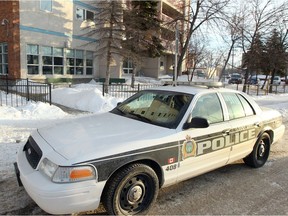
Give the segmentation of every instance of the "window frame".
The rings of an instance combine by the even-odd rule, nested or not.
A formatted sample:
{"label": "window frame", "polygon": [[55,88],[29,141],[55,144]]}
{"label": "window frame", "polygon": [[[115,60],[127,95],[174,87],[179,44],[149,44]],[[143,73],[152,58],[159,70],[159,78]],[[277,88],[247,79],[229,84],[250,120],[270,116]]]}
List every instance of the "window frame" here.
{"label": "window frame", "polygon": [[123,60],[122,67],[122,71],[123,73],[128,75],[133,73],[134,68],[133,63],[129,58],[127,58]]}
{"label": "window frame", "polygon": [[[45,75],[63,75],[64,73],[64,52],[63,48],[54,47],[50,46],[41,46],[41,55],[42,63],[41,68],[42,66],[42,74]],[[44,61],[44,57],[50,57],[51,59],[51,64],[45,64]],[[44,67],[51,67],[51,73],[44,73]],[[51,51],[50,54],[46,54],[43,50],[45,49],[43,48],[50,48]],[[61,58],[62,60],[62,64],[56,64],[56,58]],[[55,69],[60,68],[61,73],[56,73],[57,70]],[[60,50],[60,53],[55,51]]]}
{"label": "window frame", "polygon": [[[76,20],[85,21],[93,21],[95,16],[95,13],[93,11],[80,7],[76,7],[75,11],[76,9],[75,14]],[[82,15],[78,17],[78,15],[77,11],[81,11],[80,10],[82,11]],[[92,19],[88,18],[91,15],[93,15],[93,18]],[[90,13],[92,14],[89,15],[88,14]]]}
{"label": "window frame", "polygon": [[[93,52],[88,50],[70,49],[66,49],[66,54],[65,58],[66,62],[66,74],[69,75],[89,76],[93,75],[93,67],[94,69],[93,62]],[[88,60],[92,60],[92,65],[87,66],[87,62]],[[92,72],[87,73],[88,69]],[[80,73],[76,72],[78,71],[82,71]],[[90,57],[88,58],[89,55],[91,55],[91,59]],[[73,73],[70,72],[73,70]],[[78,63],[83,62],[80,64]],[[72,51],[71,52],[71,53],[68,52]],[[69,63],[73,62],[72,63],[72,64]]]}
{"label": "window frame", "polygon": [[[232,120],[239,119],[255,115],[256,113],[253,107],[246,98],[242,95],[236,92],[222,92],[221,94],[222,96],[227,109],[228,115],[230,121]],[[236,100],[237,100],[238,104],[235,104],[240,107],[241,107],[241,109],[244,114],[244,115],[242,114],[238,116],[235,116],[236,110],[233,111],[232,107],[233,106],[228,104],[233,101],[230,101],[229,103],[227,96],[231,98],[231,96],[235,97],[231,99]],[[244,100],[249,106],[250,110],[248,113],[247,109],[247,106],[243,105],[243,101],[241,100]],[[232,110],[232,113],[230,113],[230,110]],[[254,114],[251,114],[251,110],[252,112]],[[249,113],[250,111],[250,115]],[[232,115],[233,113],[233,117]]]}
{"label": "window frame", "polygon": [[[93,75],[93,52],[91,51],[87,51],[86,49],[85,55],[86,53],[85,60],[85,65],[86,71],[86,75],[92,75]],[[89,63],[88,65],[88,61],[91,61],[92,63],[90,67],[90,65]],[[91,69],[91,74],[90,73],[90,71],[88,74],[88,70],[89,72]]]}
{"label": "window frame", "polygon": [[[39,75],[40,73],[40,46],[35,44],[27,44],[26,46],[26,50],[27,66],[27,75]],[[37,73],[29,73],[29,67],[32,68],[36,68],[37,66],[38,70],[37,68]],[[32,46],[30,47],[34,46],[38,48],[37,49],[36,53],[30,52],[31,51],[29,47]],[[30,60],[30,56],[34,57],[33,58],[33,63],[28,63],[29,59]],[[35,60],[37,55],[37,63],[34,63],[34,58],[35,56]],[[28,57],[29,55],[29,58]]]}
{"label": "window frame", "polygon": [[[214,93],[209,93],[201,94],[197,99],[197,100],[194,105],[192,110],[191,111],[192,118],[195,117],[201,117],[207,119],[209,122],[209,124],[213,124],[222,123],[225,121],[225,118],[223,106],[222,102],[217,92],[212,92]],[[198,102],[202,103],[206,100],[204,99],[210,99],[208,98],[204,98],[203,100],[203,97],[207,97],[208,96],[214,98],[212,99],[216,98],[217,100],[217,102],[221,110],[221,120],[217,120],[217,122],[215,118],[215,122],[213,119],[209,119],[209,116],[207,115],[193,115],[193,110],[194,112],[196,108],[196,106],[198,110],[197,104]],[[204,101],[201,101],[202,100]],[[206,108],[206,105],[205,106]]]}
{"label": "window frame", "polygon": [[[44,45],[32,44],[26,44],[26,63],[27,75],[42,75],[46,76],[61,75],[69,75],[88,76],[92,76],[94,72],[94,52],[89,50],[72,49],[68,49],[63,47],[56,47]],[[69,74],[69,69],[74,72]],[[80,73],[76,73],[77,69]],[[72,64],[70,65],[70,61]]]}
{"label": "window frame", "polygon": [[7,75],[8,73],[8,66],[9,64],[8,65],[9,60],[8,53],[9,52],[8,49],[8,43],[0,43],[0,75]]}

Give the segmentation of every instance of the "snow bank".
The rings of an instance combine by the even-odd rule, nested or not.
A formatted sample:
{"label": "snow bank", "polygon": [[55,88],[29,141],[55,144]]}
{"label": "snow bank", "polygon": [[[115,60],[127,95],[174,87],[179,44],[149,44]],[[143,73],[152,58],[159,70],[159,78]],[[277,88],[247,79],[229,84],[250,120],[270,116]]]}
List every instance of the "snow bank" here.
{"label": "snow bank", "polygon": [[111,97],[102,97],[102,93],[96,85],[92,83],[88,84],[82,84],[76,85],[72,88],[61,88],[52,90],[52,102],[73,108],[94,113],[98,113],[110,111],[112,109],[116,106],[118,102],[124,99],[118,99]]}
{"label": "snow bank", "polygon": [[8,120],[15,119],[13,120],[22,119],[38,120],[49,119],[59,119],[64,117],[67,116],[67,113],[63,112],[61,109],[56,106],[50,106],[49,104],[41,102],[36,102],[38,103],[32,102],[28,102],[28,104],[23,106],[20,106],[16,108],[8,106],[1,106],[0,109],[0,121],[3,120]]}

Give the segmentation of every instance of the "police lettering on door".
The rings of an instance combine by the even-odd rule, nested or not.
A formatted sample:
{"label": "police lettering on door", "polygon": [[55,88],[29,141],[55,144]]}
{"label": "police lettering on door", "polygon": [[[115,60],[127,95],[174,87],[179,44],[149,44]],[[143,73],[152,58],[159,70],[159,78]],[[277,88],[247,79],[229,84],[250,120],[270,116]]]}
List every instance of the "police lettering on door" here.
{"label": "police lettering on door", "polygon": [[[225,136],[216,137],[208,140],[197,142],[196,143],[194,139],[193,141],[188,135],[186,139],[183,144],[182,151],[183,159],[190,157],[203,155],[204,154],[219,150],[228,147],[242,143],[250,140],[255,138],[256,136],[256,132],[255,128],[252,128],[252,129],[236,132],[232,134]],[[190,146],[190,148],[187,147]]]}

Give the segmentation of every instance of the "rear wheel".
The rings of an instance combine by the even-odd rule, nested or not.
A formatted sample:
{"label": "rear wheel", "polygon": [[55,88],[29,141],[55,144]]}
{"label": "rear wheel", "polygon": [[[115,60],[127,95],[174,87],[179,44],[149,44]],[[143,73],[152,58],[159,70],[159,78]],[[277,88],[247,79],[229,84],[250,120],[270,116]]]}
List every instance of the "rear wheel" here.
{"label": "rear wheel", "polygon": [[253,150],[247,157],[243,159],[246,165],[256,168],[261,167],[265,164],[268,159],[270,151],[270,147],[271,143],[269,134],[265,133],[263,133],[260,139],[259,138],[254,146]]}
{"label": "rear wheel", "polygon": [[153,204],[156,200],[158,194],[159,188],[159,183],[158,178],[156,174],[152,168],[146,165],[142,164],[132,164],[118,171],[109,181],[102,197],[103,199],[103,204],[106,209],[108,214],[119,215],[147,214],[149,210]]}

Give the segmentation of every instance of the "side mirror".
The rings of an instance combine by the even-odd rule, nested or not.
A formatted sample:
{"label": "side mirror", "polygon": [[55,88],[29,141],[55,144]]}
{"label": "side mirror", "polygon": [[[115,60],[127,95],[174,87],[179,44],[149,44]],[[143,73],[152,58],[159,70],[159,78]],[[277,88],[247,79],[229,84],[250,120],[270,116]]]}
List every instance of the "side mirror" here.
{"label": "side mirror", "polygon": [[118,102],[117,105],[118,106],[122,104],[122,102]]}
{"label": "side mirror", "polygon": [[205,128],[209,127],[209,123],[207,119],[205,118],[197,117],[193,117],[195,118],[192,118],[190,122],[186,122],[183,126],[184,131],[185,130],[191,128]]}

